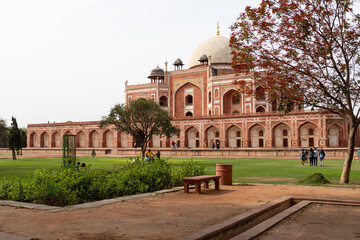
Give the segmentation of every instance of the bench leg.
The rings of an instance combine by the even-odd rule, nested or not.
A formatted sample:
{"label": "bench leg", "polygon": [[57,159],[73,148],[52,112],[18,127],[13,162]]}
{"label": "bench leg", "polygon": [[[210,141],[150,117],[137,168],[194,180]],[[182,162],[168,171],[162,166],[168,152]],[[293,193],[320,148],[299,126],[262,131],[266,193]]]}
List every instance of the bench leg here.
{"label": "bench leg", "polygon": [[201,181],[197,181],[195,184],[195,191],[196,193],[200,193],[201,191]]}
{"label": "bench leg", "polygon": [[187,182],[184,182],[184,193],[189,193],[189,184],[191,183]]}
{"label": "bench leg", "polygon": [[220,190],[219,183],[219,179],[214,179],[215,185],[215,190]]}
{"label": "bench leg", "polygon": [[204,181],[204,184],[205,188],[209,188],[209,180],[205,180],[207,181]]}

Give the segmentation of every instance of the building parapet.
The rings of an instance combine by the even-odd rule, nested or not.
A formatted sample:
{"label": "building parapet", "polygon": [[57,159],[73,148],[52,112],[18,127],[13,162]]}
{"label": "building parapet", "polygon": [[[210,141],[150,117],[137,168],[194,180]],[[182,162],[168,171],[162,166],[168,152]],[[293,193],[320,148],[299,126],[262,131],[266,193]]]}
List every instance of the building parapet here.
{"label": "building parapet", "polygon": [[316,115],[321,114],[332,115],[330,116],[336,118],[336,116],[340,119],[342,118],[338,116],[338,115],[330,113],[325,113],[322,111],[313,111],[305,109],[306,110],[296,110],[289,112],[291,113],[286,113],[281,111],[273,112],[266,112],[246,113],[226,114],[212,115],[192,116],[188,116],[173,118],[173,120],[180,121],[200,119],[222,119],[233,118],[264,117],[284,116],[299,115]]}

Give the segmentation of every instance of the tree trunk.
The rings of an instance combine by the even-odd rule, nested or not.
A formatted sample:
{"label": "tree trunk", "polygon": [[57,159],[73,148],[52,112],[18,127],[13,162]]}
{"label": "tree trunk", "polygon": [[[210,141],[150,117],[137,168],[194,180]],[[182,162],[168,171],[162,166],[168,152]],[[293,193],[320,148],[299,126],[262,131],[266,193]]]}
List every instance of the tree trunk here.
{"label": "tree trunk", "polygon": [[12,159],[15,160],[16,160],[16,154],[15,149],[11,149],[12,153]]}
{"label": "tree trunk", "polygon": [[348,140],[347,155],[345,159],[341,176],[340,180],[340,184],[344,184],[349,183],[350,174],[351,166],[353,158],[354,152],[355,142],[355,138],[358,125],[354,124],[355,123],[350,123],[349,136]]}
{"label": "tree trunk", "polygon": [[144,147],[144,143],[141,147],[142,156],[142,160],[144,161],[146,149],[146,144]]}

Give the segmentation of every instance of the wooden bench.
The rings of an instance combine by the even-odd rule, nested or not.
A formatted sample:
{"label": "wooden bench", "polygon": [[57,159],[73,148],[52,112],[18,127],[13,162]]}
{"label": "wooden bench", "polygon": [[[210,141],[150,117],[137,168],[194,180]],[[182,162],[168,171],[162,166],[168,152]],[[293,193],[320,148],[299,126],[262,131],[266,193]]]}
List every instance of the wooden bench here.
{"label": "wooden bench", "polygon": [[195,186],[195,191],[196,193],[200,193],[201,191],[201,183],[204,182],[205,188],[208,188],[209,186],[209,181],[212,180],[215,182],[215,190],[220,190],[219,184],[219,180],[221,176],[211,175],[204,175],[200,176],[188,177],[182,178],[182,180],[184,183],[184,191],[185,193],[189,193],[189,186],[192,182]]}

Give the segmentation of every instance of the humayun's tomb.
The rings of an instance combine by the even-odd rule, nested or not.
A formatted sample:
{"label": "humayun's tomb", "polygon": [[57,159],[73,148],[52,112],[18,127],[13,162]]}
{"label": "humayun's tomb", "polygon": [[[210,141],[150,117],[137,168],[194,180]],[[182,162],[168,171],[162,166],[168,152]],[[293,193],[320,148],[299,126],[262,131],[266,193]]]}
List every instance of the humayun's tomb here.
{"label": "humayun's tomb", "polygon": [[[337,115],[305,109],[298,106],[288,114],[278,111],[276,101],[268,102],[262,86],[255,88],[256,96],[250,95],[234,95],[236,88],[234,81],[240,79],[245,80],[248,88],[254,88],[254,80],[251,73],[236,75],[231,66],[232,57],[228,38],[221,36],[219,32],[215,36],[203,42],[193,51],[187,64],[189,69],[183,69],[183,61],[177,58],[173,64],[173,70],[169,70],[170,66],[165,62],[164,69],[157,67],[150,72],[149,83],[132,85],[125,82],[126,102],[141,98],[152,99],[169,112],[173,119],[173,123],[181,130],[179,135],[168,138],[164,136],[152,136],[149,147],[161,150],[164,155],[201,156],[273,156],[298,156],[301,148],[322,147],[327,151],[327,156],[335,156],[342,157],[346,151],[348,135],[348,126],[343,119]],[[99,121],[34,124],[28,124],[28,136],[27,151],[49,153],[61,153],[62,136],[69,134],[76,135],[77,151],[85,154],[90,153],[93,148],[100,154],[107,154],[130,155],[138,153],[134,147],[134,139],[130,135],[117,131],[113,126],[103,129],[99,129]],[[213,143],[220,143],[220,150],[212,150]],[[175,150],[170,149],[172,140],[179,147]],[[356,146],[360,145],[359,137],[356,137]]]}

